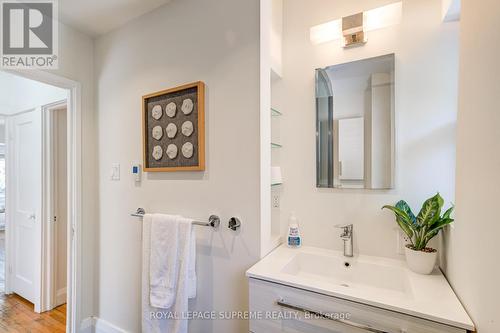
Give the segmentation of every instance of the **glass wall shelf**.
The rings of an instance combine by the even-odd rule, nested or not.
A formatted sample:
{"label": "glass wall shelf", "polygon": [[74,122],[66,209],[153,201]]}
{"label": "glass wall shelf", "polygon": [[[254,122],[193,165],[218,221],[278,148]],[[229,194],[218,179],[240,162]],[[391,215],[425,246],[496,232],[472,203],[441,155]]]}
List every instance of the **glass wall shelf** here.
{"label": "glass wall shelf", "polygon": [[271,108],[271,115],[274,116],[282,116],[283,114],[279,111],[273,108]]}
{"label": "glass wall shelf", "polygon": [[271,142],[271,148],[282,148],[282,145],[280,144]]}

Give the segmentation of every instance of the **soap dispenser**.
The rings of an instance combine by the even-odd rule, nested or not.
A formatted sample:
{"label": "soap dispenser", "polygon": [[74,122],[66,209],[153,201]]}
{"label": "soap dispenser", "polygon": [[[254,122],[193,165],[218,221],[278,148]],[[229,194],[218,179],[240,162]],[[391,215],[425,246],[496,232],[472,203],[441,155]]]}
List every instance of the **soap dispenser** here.
{"label": "soap dispenser", "polygon": [[295,248],[301,247],[302,243],[298,224],[298,220],[296,217],[294,212],[291,212],[289,219],[289,227],[287,239],[287,243],[288,247]]}

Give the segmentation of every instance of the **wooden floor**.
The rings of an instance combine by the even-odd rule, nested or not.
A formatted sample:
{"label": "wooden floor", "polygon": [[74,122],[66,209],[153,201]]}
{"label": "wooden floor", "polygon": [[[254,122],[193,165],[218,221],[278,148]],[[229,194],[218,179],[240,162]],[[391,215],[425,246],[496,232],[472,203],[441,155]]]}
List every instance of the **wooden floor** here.
{"label": "wooden floor", "polygon": [[17,333],[61,333],[65,332],[66,320],[66,305],[62,305],[53,310],[40,314],[34,312],[33,304],[22,298],[14,294],[10,295],[6,295],[0,292],[0,333],[8,332]]}
{"label": "wooden floor", "polygon": [[66,305],[62,305],[55,309],[41,314],[35,313],[33,304],[17,295],[6,295],[3,293],[4,287],[4,231],[0,231],[0,333],[64,333],[66,328]]}

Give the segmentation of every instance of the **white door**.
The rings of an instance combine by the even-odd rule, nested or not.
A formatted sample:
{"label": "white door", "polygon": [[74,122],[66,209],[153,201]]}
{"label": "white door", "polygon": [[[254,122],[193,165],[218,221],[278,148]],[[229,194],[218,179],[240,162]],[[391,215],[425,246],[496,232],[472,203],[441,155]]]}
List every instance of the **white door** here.
{"label": "white door", "polygon": [[8,157],[11,168],[8,174],[12,188],[6,199],[12,201],[9,205],[11,212],[7,211],[9,215],[9,223],[8,227],[12,242],[9,246],[12,252],[10,256],[11,274],[11,291],[35,304],[35,311],[40,312],[41,264],[41,235],[42,181],[42,142],[41,119],[41,108],[11,117],[10,122]]}
{"label": "white door", "polygon": [[339,174],[339,178],[342,180],[364,180],[364,118],[362,117],[356,118],[340,119],[338,123],[339,156],[340,167]]}

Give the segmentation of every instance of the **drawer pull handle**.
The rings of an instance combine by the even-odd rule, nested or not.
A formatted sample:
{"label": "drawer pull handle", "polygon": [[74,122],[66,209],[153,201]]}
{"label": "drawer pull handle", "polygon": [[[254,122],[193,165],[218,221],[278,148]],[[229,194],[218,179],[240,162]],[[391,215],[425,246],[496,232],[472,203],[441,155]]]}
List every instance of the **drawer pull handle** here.
{"label": "drawer pull handle", "polygon": [[333,318],[319,311],[317,311],[301,306],[291,304],[286,302],[282,300],[278,300],[276,303],[280,306],[301,312],[308,313],[330,320],[352,327],[368,331],[368,332],[381,333],[389,333],[389,332],[377,329],[374,328],[368,325],[356,323],[348,320],[342,319]]}

